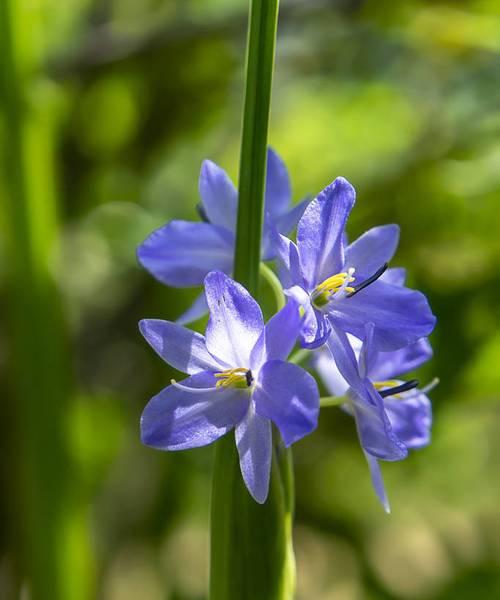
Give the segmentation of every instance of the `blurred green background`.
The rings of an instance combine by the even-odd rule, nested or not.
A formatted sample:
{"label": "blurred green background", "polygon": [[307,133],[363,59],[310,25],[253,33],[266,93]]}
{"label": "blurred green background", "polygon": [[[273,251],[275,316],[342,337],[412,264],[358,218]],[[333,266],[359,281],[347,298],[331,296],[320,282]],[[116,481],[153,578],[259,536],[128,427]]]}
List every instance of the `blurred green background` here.
{"label": "blurred green background", "polygon": [[[166,289],[136,265],[135,247],[152,229],[173,218],[195,218],[198,172],[204,157],[220,163],[237,179],[247,8],[246,0],[3,0],[0,4],[0,270],[1,468],[0,597],[39,600],[201,600],[206,598],[210,483],[212,447],[169,455],[140,446],[139,417],[147,400],[174,376],[140,337],[136,322],[143,317],[175,319],[198,291]],[[435,420],[432,445],[402,462],[382,467],[394,514],[386,516],[374,496],[352,421],[335,408],[323,411],[318,431],[295,446],[297,496],[296,537],[299,600],[500,599],[500,403],[500,307],[500,15],[497,1],[282,0],[270,140],[290,168],[295,200],[319,191],[340,174],[356,186],[359,199],[348,226],[351,237],[374,225],[397,221],[403,230],[395,265],[408,267],[410,284],[427,293],[439,322],[432,339],[436,357],[419,375],[424,382],[438,375],[442,382],[433,394]]]}

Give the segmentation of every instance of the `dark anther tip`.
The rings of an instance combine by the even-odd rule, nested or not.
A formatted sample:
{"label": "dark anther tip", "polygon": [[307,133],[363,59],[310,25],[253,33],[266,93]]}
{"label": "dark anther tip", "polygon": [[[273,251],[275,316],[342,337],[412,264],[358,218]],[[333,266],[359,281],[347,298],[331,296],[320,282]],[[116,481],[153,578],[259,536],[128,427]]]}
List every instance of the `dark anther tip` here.
{"label": "dark anther tip", "polygon": [[415,388],[419,386],[419,381],[415,379],[404,383],[398,386],[393,387],[385,390],[379,391],[380,396],[383,398],[394,395],[400,393],[408,391]]}
{"label": "dark anther tip", "polygon": [[386,262],[371,276],[360,284],[356,286],[354,291],[346,295],[347,299],[353,296],[373,283],[381,277],[388,267],[388,263]]}

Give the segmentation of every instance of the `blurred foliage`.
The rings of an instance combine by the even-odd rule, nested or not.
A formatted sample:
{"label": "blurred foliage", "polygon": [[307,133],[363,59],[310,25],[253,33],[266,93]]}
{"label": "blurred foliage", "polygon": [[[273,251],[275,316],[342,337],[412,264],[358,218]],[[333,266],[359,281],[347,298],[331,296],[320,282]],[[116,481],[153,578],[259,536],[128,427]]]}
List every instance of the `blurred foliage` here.
{"label": "blurred foliage", "polygon": [[[433,392],[435,423],[432,445],[401,463],[383,465],[394,514],[386,516],[376,502],[351,419],[334,409],[323,411],[317,432],[296,446],[298,598],[321,600],[459,600],[500,597],[499,429],[500,349],[498,300],[500,288],[500,22],[497,0],[434,1],[282,0],[270,140],[289,165],[296,199],[315,194],[339,174],[351,179],[359,196],[349,227],[352,238],[373,225],[397,221],[403,233],[395,264],[407,266],[411,285],[427,293],[439,321],[432,339],[436,358],[418,374],[423,381],[439,375],[442,384]],[[78,588],[105,600],[201,600],[206,596],[208,512],[212,448],[167,455],[140,446],[138,421],[145,402],[174,376],[140,339],[136,323],[141,317],[176,318],[199,290],[168,290],[136,266],[135,246],[154,228],[173,218],[196,218],[197,178],[202,159],[209,157],[237,176],[247,2],[240,0],[68,0],[20,0],[17,32],[27,100],[41,111],[45,125],[54,129],[56,149],[40,145],[39,153],[54,152],[59,197],[60,233],[48,266],[65,310],[74,388],[61,410],[71,492],[60,549],[74,557],[69,577]],[[25,598],[28,588],[9,526],[0,548],[0,597]],[[4,439],[2,522],[22,518],[8,492],[17,489],[15,461],[27,441],[21,434]],[[5,289],[11,259],[3,236],[0,240],[0,286]],[[1,333],[0,368],[11,372],[12,339]],[[0,117],[0,156],[5,159],[11,148],[5,114]],[[30,186],[42,186],[47,174],[34,163],[27,174]],[[1,416],[9,419],[18,409],[7,389]],[[1,327],[8,331],[9,313],[2,295]],[[30,365],[17,365],[15,371],[30,378]],[[0,194],[4,194],[11,174],[4,171]]]}

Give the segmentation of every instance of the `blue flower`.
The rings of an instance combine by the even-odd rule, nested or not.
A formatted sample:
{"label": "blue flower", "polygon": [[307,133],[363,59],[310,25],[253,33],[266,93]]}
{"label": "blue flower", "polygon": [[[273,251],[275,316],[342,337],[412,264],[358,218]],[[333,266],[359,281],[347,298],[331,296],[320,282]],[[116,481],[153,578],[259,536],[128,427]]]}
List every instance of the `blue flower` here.
{"label": "blue flower", "polygon": [[[237,190],[224,170],[207,159],[202,166],[199,181],[199,190],[201,198],[200,212],[204,222],[193,222],[174,220],[156,230],[137,248],[138,261],[159,281],[172,287],[187,287],[201,285],[208,272],[216,270],[232,274],[238,197]],[[273,150],[269,148],[267,159],[267,173],[265,197],[265,217],[262,246],[263,259],[270,260],[275,256],[271,240],[271,227],[285,234],[289,233],[296,225],[305,208],[306,200],[290,209],[291,195],[290,183],[286,167],[280,158]],[[206,304],[203,294],[178,322],[184,324],[194,320],[206,313]]]}
{"label": "blue flower", "polygon": [[419,391],[416,380],[406,383],[399,379],[401,375],[413,370],[431,358],[432,352],[429,342],[424,338],[404,348],[391,352],[378,352],[373,344],[374,325],[370,323],[365,326],[366,332],[364,342],[345,334],[342,330],[334,328],[327,343],[328,348],[318,350],[314,357],[315,366],[327,388],[334,396],[346,396],[345,409],[354,416],[361,444],[368,462],[374,488],[385,509],[389,513],[389,505],[377,459],[392,461],[404,459],[409,449],[421,448],[429,443],[432,418],[431,405],[426,393],[431,387]]}
{"label": "blue flower", "polygon": [[430,333],[435,325],[435,319],[423,294],[403,287],[401,270],[385,270],[397,247],[399,236],[398,225],[388,225],[372,228],[348,246],[344,230],[347,219],[355,201],[355,189],[343,178],[339,177],[319,194],[307,207],[298,224],[297,245],[276,231],[273,240],[280,267],[280,277],[288,295],[297,299],[304,309],[304,324],[301,341],[303,346],[313,348],[320,346],[326,341],[333,325],[363,339],[365,322],[369,321],[375,324],[374,341],[380,350],[387,351],[403,347]]}
{"label": "blue flower", "polygon": [[298,366],[285,362],[297,339],[301,324],[298,304],[291,301],[264,326],[261,308],[245,289],[221,272],[212,272],[205,278],[205,292],[210,314],[205,337],[175,323],[158,320],[142,320],[139,329],[152,348],[171,366],[190,375],[180,383],[173,382],[148,402],[141,419],[142,443],[163,450],[178,450],[207,445],[234,428],[242,475],[249,491],[257,502],[264,503],[268,493],[272,448],[272,421],[276,425],[287,447],[316,428],[319,408],[319,394],[314,378]]}

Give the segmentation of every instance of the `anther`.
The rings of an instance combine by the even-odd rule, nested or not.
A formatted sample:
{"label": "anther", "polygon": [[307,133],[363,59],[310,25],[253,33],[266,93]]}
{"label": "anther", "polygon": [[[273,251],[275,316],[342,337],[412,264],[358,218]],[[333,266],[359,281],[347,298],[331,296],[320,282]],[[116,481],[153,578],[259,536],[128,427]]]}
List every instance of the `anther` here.
{"label": "anther", "polygon": [[383,398],[405,392],[411,390],[419,386],[419,380],[411,380],[400,385],[384,390],[379,390],[379,395]]}
{"label": "anther", "polygon": [[347,294],[346,297],[349,298],[353,296],[373,283],[381,277],[388,267],[388,263],[384,263],[374,274],[357,286],[356,286],[354,290]]}
{"label": "anther", "polygon": [[253,380],[253,376],[251,370],[247,370],[245,374],[245,376],[246,382],[248,387],[251,387],[252,384],[254,379]]}
{"label": "anther", "polygon": [[196,210],[201,220],[206,223],[210,223],[210,221],[207,214],[205,209],[201,203],[196,204]]}

